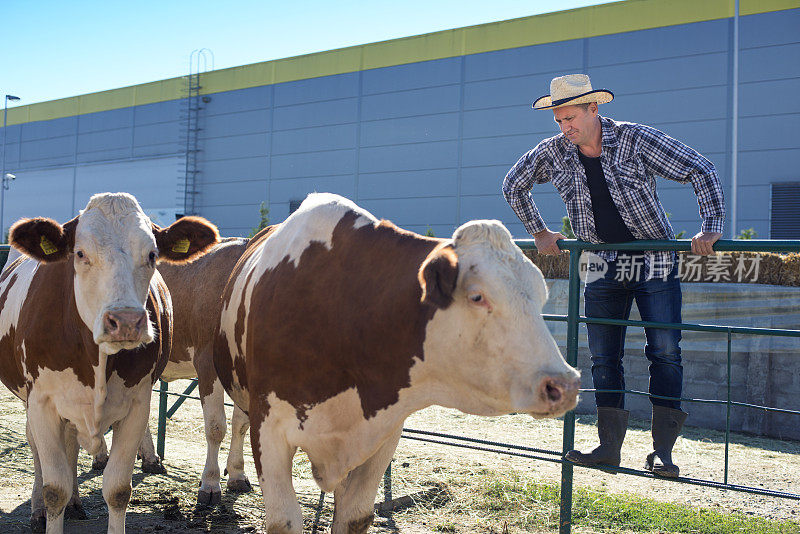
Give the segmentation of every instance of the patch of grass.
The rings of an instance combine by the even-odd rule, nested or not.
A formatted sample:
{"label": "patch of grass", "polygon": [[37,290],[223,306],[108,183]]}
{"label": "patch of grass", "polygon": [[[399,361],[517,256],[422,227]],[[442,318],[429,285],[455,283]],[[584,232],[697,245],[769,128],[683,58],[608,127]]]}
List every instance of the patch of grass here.
{"label": "patch of grass", "polygon": [[440,523],[434,526],[433,530],[437,532],[452,533],[457,532],[457,526],[453,522],[449,522]]}
{"label": "patch of grass", "polygon": [[[617,494],[575,487],[573,494],[573,524],[607,532],[647,532],[699,534],[800,534],[800,522],[790,521],[772,521],[759,517],[751,517],[740,513],[727,514],[711,510],[670,503],[665,503],[631,494]],[[493,480],[484,486],[481,498],[483,507],[490,515],[501,516],[513,520],[519,528],[548,526],[557,530],[559,518],[559,488],[557,484],[537,483],[518,478],[507,480]],[[515,514],[509,515],[509,510],[515,510]]]}

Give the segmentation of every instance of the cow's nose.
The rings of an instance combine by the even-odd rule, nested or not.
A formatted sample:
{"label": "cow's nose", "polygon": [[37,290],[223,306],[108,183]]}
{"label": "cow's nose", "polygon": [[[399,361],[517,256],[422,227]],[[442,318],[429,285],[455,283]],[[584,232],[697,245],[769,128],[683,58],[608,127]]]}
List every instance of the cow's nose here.
{"label": "cow's nose", "polygon": [[577,402],[577,397],[580,385],[580,378],[573,375],[562,375],[564,376],[548,377],[544,378],[540,386],[540,397],[553,407],[564,407],[569,406],[565,409],[571,409]]}
{"label": "cow's nose", "polygon": [[134,341],[138,340],[146,324],[147,316],[144,310],[125,309],[109,311],[104,314],[103,322],[105,334],[109,337],[111,341]]}

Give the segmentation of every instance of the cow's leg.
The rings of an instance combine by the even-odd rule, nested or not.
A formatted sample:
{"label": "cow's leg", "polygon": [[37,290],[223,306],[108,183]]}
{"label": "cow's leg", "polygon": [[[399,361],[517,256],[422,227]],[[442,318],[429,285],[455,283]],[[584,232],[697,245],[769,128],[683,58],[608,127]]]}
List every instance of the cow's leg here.
{"label": "cow's leg", "polygon": [[400,438],[402,428],[397,428],[372,457],[364,463],[351,471],[334,491],[334,515],[331,534],[357,534],[366,533],[373,521],[375,497],[379,483],[391,460]]}
{"label": "cow's leg", "polygon": [[138,457],[141,458],[141,468],[144,473],[158,474],[162,474],[166,473],[162,460],[156,453],[152,435],[149,424],[145,426],[145,430],[140,443],[138,451]]}
{"label": "cow's leg", "polygon": [[131,492],[131,478],[137,450],[148,421],[150,392],[148,384],[138,397],[132,401],[130,410],[126,416],[115,424],[111,449],[108,464],[103,475],[103,496],[108,508],[108,534],[125,534],[125,515]]}
{"label": "cow's leg", "polygon": [[99,452],[94,456],[92,466],[92,470],[97,471],[103,471],[107,465],[108,459],[108,451],[106,442],[105,437],[101,437],[101,448]]}
{"label": "cow's leg", "polygon": [[[201,397],[207,445],[207,455],[197,499],[197,504],[202,506],[219,504],[221,498],[220,471],[218,460],[220,447],[226,432],[226,419],[224,409],[224,391],[219,380],[214,379],[210,394]],[[201,386],[201,392],[207,388]]]}
{"label": "cow's leg", "polygon": [[67,424],[65,430],[65,448],[71,474],[73,478],[72,490],[72,494],[65,508],[65,519],[86,519],[87,517],[81,503],[78,490],[77,469],[77,465],[79,446],[77,439],[77,428],[72,424]]}
{"label": "cow's leg", "polygon": [[29,399],[27,414],[27,419],[31,435],[41,467],[41,496],[46,512],[46,534],[63,534],[64,510],[72,490],[74,477],[68,472],[70,463],[67,458],[64,439],[65,423],[58,414],[51,401],[33,402]]}
{"label": "cow's leg", "polygon": [[231,437],[230,448],[225,472],[228,476],[227,483],[227,490],[235,492],[248,492],[253,489],[244,471],[244,460],[243,451],[245,434],[249,428],[249,418],[238,406],[234,406],[231,422]]}
{"label": "cow's leg", "polygon": [[46,510],[42,493],[42,472],[40,460],[36,443],[31,430],[29,422],[26,422],[26,434],[28,442],[31,448],[34,465],[34,482],[31,500],[31,529],[33,533],[41,533],[45,532],[46,524]]}
{"label": "cow's leg", "polygon": [[251,418],[253,426],[251,433],[251,443],[266,513],[265,524],[267,534],[300,534],[303,530],[302,513],[292,484],[292,461],[297,448],[288,444],[284,435],[273,430],[272,425],[258,421],[257,425]]}

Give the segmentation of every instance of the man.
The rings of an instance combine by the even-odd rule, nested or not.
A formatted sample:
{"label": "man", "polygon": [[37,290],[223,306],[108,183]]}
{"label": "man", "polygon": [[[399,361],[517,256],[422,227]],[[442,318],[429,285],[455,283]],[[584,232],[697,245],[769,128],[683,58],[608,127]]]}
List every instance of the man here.
{"label": "man", "polygon": [[[520,158],[506,176],[503,185],[504,196],[534,239],[541,254],[560,254],[557,241],[566,237],[547,228],[530,196],[533,185],[552,181],[565,203],[573,231],[578,238],[593,243],[675,239],[674,233],[656,193],[655,176],[693,185],[703,219],[701,231],[692,238],[692,253],[704,255],[713,253],[712,246],[721,236],[725,214],[723,192],[713,164],[694,150],[650,126],[614,121],[598,114],[598,105],[610,102],[615,96],[607,89],[593,90],[588,75],[572,74],[552,79],[550,94],[535,100],[533,109],[552,109],[562,134],[544,140]],[[610,250],[597,253],[609,266],[604,277],[587,284],[584,292],[586,317],[627,319],[634,299],[644,321],[681,323],[681,292],[674,251],[649,251],[626,256]],[[646,339],[645,354],[649,361],[653,449],[646,457],[646,468],[658,476],[677,477],[680,469],[672,461],[671,451],[687,416],[681,409],[682,376],[679,330],[645,328]],[[624,393],[595,393],[600,445],[586,454],[572,449],[564,458],[580,465],[620,465],[620,451],[627,427],[629,412],[624,409]],[[594,387],[599,390],[625,390],[622,360],[624,352],[625,327],[595,324],[587,324]]]}

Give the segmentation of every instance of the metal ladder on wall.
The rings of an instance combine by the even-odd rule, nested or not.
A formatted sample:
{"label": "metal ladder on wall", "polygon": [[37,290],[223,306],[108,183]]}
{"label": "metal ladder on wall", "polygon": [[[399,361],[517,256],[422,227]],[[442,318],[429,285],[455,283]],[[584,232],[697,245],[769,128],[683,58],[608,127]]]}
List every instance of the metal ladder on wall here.
{"label": "metal ladder on wall", "polygon": [[189,74],[183,78],[183,97],[180,104],[180,118],[181,124],[179,146],[183,148],[184,160],[184,166],[181,170],[177,182],[176,205],[176,219],[184,215],[192,215],[196,214],[197,179],[200,171],[198,162],[199,144],[199,133],[202,129],[199,124],[203,101],[201,97],[201,74],[209,70],[209,58],[212,71],[214,60],[213,52],[205,47],[191,52],[189,60]]}

